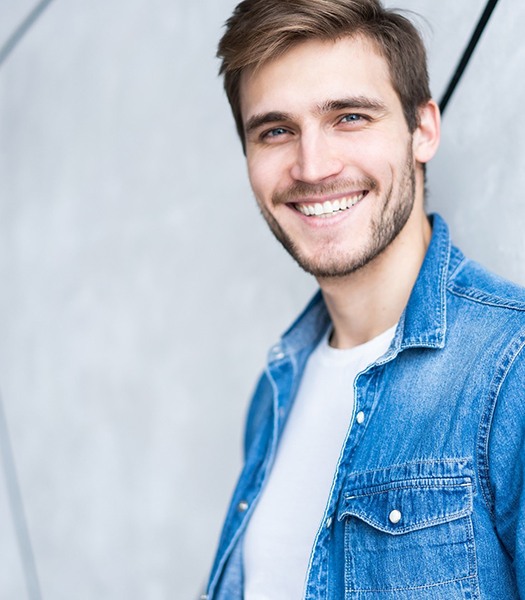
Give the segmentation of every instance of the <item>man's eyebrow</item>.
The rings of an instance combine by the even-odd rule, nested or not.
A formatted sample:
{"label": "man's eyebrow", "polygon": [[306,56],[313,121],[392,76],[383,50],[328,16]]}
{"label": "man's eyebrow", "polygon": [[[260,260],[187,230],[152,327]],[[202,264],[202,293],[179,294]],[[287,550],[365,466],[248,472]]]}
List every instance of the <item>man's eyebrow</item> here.
{"label": "man's eyebrow", "polygon": [[386,112],[387,108],[386,104],[378,99],[361,96],[352,97],[332,100],[329,100],[321,104],[316,107],[316,112],[321,115],[334,111],[345,110],[370,110],[376,112]]}
{"label": "man's eyebrow", "polygon": [[291,115],[287,113],[277,112],[267,112],[269,113],[257,114],[252,116],[248,120],[245,126],[245,133],[248,134],[252,132],[262,126],[268,124],[280,122],[287,121],[291,119]]}

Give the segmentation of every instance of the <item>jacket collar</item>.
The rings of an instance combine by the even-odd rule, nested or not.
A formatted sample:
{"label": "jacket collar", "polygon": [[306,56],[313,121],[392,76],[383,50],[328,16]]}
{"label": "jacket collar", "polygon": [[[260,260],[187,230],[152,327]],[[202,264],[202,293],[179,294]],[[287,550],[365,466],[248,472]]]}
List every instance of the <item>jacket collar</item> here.
{"label": "jacket collar", "polygon": [[[396,353],[401,350],[414,347],[443,348],[445,344],[446,326],[446,291],[451,251],[451,244],[448,227],[443,219],[435,213],[429,217],[432,227],[432,237],[424,261],[406,307],[400,319],[391,350]],[[319,290],[304,311],[282,337],[280,348],[285,354],[293,354],[316,345],[330,324],[330,319],[321,293]]]}
{"label": "jacket collar", "polygon": [[448,227],[442,218],[435,214],[430,217],[432,228],[432,237],[423,263],[405,310],[402,315],[394,341],[394,345],[401,349],[416,347],[443,348],[445,344],[446,326],[446,292],[451,252],[451,244]]}

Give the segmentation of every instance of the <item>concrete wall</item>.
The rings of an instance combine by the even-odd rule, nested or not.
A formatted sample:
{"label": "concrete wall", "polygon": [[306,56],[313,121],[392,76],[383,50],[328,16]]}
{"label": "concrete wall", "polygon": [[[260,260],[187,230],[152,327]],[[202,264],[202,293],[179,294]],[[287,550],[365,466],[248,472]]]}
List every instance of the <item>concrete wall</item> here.
{"label": "concrete wall", "polygon": [[[0,70],[0,385],[43,598],[47,600],[158,600],[194,598],[206,576],[228,499],[240,466],[241,429],[247,400],[269,346],[308,299],[315,286],[276,245],[257,213],[245,176],[243,158],[216,71],[215,45],[235,0],[90,0],[54,1]],[[502,0],[445,118],[443,145],[429,172],[430,207],[449,218],[455,238],[468,252],[501,273],[525,283],[522,197],[525,123],[521,107],[525,53],[519,26],[525,16],[525,4]],[[428,21],[421,24],[429,47],[434,92],[439,97],[485,3],[474,0],[427,3],[406,0],[395,4],[422,12]],[[0,478],[0,599],[28,599],[6,486]],[[28,1],[4,0],[0,5],[0,44],[34,5]]]}

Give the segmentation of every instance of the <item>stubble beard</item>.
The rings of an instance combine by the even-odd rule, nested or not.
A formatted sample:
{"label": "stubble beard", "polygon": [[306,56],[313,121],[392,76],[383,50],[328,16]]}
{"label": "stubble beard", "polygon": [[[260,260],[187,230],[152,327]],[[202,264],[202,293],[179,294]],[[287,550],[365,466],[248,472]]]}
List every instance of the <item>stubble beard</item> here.
{"label": "stubble beard", "polygon": [[[370,233],[367,245],[351,254],[338,251],[329,245],[319,256],[311,257],[305,256],[297,244],[281,226],[275,218],[264,206],[260,205],[261,212],[275,237],[303,270],[319,279],[345,277],[363,268],[383,253],[386,248],[394,241],[406,224],[412,212],[415,200],[416,178],[411,147],[410,145],[408,155],[398,188],[394,190],[394,184],[382,195],[382,207],[379,215],[371,220]],[[345,182],[341,182],[327,186],[313,186],[300,182],[283,194],[274,195],[273,201],[275,205],[301,197],[329,195],[345,189],[367,189],[371,191],[379,188],[377,180],[368,178],[358,184]],[[368,201],[378,202],[381,198],[373,200],[369,197]]]}

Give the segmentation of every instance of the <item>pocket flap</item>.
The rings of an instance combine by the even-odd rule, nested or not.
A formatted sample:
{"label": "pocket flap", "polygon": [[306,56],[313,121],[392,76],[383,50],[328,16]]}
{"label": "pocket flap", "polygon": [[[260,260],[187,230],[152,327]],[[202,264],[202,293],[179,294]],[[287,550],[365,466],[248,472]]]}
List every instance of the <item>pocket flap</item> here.
{"label": "pocket flap", "polygon": [[352,516],[360,519],[376,529],[394,535],[402,534],[447,522],[463,517],[471,513],[473,492],[471,478],[467,476],[429,477],[388,481],[356,489],[345,488],[338,516],[339,521]]}

